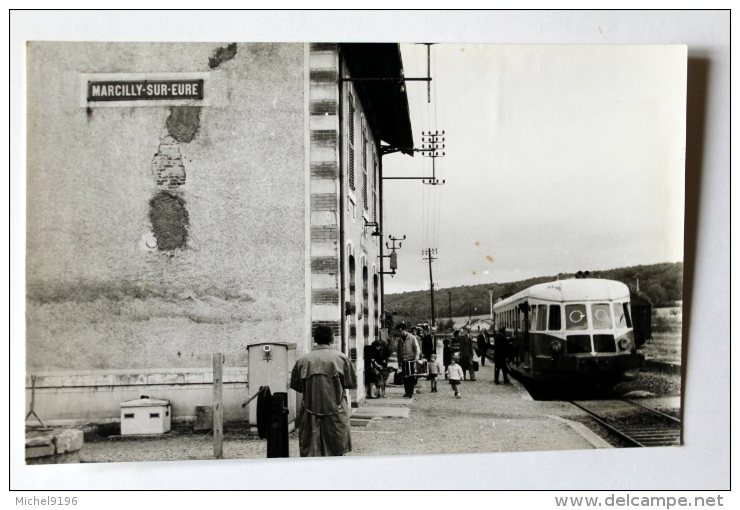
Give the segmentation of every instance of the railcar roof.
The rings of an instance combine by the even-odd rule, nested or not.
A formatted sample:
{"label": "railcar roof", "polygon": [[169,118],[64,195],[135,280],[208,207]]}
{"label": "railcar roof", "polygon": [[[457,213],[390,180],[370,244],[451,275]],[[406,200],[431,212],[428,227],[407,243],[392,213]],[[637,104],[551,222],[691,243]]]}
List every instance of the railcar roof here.
{"label": "railcar roof", "polygon": [[495,304],[494,309],[523,299],[540,299],[550,301],[567,301],[606,300],[627,299],[630,295],[628,287],[621,282],[603,279],[571,279],[567,280],[561,280],[535,285],[515,294],[504,300]]}

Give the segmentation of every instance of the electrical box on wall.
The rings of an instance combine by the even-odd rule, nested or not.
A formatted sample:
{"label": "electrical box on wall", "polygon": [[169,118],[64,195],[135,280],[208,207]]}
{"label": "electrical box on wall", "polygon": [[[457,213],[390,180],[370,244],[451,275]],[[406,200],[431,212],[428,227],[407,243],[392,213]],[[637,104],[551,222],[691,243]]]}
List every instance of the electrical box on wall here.
{"label": "electrical box on wall", "polygon": [[[248,373],[249,395],[255,394],[261,386],[269,386],[272,394],[283,392],[288,393],[289,423],[294,423],[296,414],[296,392],[289,387],[291,373],[296,361],[296,343],[259,343],[248,346]],[[256,412],[258,399],[254,399],[249,405],[248,420],[251,428],[256,430],[257,423]]]}

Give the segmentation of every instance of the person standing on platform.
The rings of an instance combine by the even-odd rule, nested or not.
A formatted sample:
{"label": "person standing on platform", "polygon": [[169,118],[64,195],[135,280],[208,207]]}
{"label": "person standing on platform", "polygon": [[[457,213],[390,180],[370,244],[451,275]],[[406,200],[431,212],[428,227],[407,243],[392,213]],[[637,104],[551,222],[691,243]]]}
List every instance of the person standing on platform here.
{"label": "person standing on platform", "polygon": [[417,338],[412,334],[406,331],[406,325],[402,322],[397,327],[400,332],[400,338],[397,345],[397,358],[399,367],[402,371],[404,384],[404,398],[413,398],[414,390],[416,383],[416,378],[410,370],[408,361],[415,361],[419,359],[420,351]]}
{"label": "person standing on platform", "polygon": [[487,352],[490,347],[490,343],[487,331],[482,331],[477,338],[477,348],[480,359],[481,366],[485,366]]}
{"label": "person standing on platform", "polygon": [[431,361],[431,355],[436,353],[436,343],[433,335],[431,331],[429,326],[425,324],[423,327],[423,331],[421,341],[421,347],[422,355],[426,360]]}
{"label": "person standing on platform", "polygon": [[354,370],[347,355],[331,347],[334,335],[331,327],[320,325],[315,328],[314,337],[316,347],[310,352],[299,358],[291,373],[290,388],[304,395],[296,419],[296,425],[299,429],[299,448],[301,457],[330,456],[341,456],[350,450],[350,411],[345,390],[356,388],[357,384]]}
{"label": "person standing on platform", "polygon": [[463,372],[463,380],[465,380],[465,373],[468,372],[470,376],[470,381],[475,381],[476,379],[473,364],[473,344],[466,327],[461,331],[459,338],[459,365]]}
{"label": "person standing on platform", "polygon": [[379,338],[375,338],[377,339],[371,344],[375,350],[374,359],[375,363],[380,367],[377,374],[377,388],[378,392],[377,396],[380,398],[386,398],[386,383],[389,372],[388,367],[388,360],[391,354],[391,350],[385,342]]}
{"label": "person standing on platform", "polygon": [[508,373],[509,373],[507,362],[508,347],[509,343],[505,335],[505,328],[501,327],[498,332],[494,336],[494,362],[495,366],[494,375],[494,384],[499,384],[499,372],[503,370],[503,380],[504,384],[510,384]]}
{"label": "person standing on platform", "polygon": [[372,345],[366,345],[363,350],[364,367],[365,397],[371,399],[378,398],[377,389],[377,384],[379,380],[379,372],[381,368],[376,358],[377,354],[377,349]]}
{"label": "person standing on platform", "polygon": [[452,351],[450,347],[450,340],[446,338],[443,341],[443,363],[445,374],[445,378],[447,378],[448,367],[451,363],[452,357]]}

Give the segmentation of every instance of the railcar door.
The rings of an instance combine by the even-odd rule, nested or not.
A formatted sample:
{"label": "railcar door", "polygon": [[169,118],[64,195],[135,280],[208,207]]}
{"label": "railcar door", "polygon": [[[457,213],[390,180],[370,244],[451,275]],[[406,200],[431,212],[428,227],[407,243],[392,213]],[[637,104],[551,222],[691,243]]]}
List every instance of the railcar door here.
{"label": "railcar door", "polygon": [[520,347],[520,359],[522,362],[523,368],[530,370],[532,366],[531,359],[531,352],[529,328],[529,307],[528,302],[525,301],[517,306],[516,310],[518,321],[517,321],[520,325],[520,330],[517,336]]}

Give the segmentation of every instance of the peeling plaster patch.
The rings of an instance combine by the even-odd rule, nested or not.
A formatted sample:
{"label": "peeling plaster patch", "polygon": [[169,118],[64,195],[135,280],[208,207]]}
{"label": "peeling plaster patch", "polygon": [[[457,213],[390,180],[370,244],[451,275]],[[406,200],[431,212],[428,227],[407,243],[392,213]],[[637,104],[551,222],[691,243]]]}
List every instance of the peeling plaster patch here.
{"label": "peeling plaster patch", "polygon": [[196,106],[174,106],[170,108],[170,114],[166,122],[166,126],[170,135],[176,140],[183,143],[189,143],[195,138],[200,127],[200,114],[201,108]]}
{"label": "peeling plaster patch", "polygon": [[171,251],[186,246],[189,217],[183,198],[162,190],[150,202],[150,219],[152,226],[152,232],[157,242],[157,248],[161,251]]}
{"label": "peeling plaster patch", "polygon": [[216,68],[221,64],[229,60],[233,59],[237,52],[237,43],[231,43],[225,47],[221,47],[215,50],[213,56],[209,58],[209,66],[212,70]]}
{"label": "peeling plaster patch", "polygon": [[186,174],[178,144],[176,140],[168,136],[163,139],[159,146],[159,150],[155,156],[152,164],[152,168],[156,181],[156,185],[160,187],[167,187],[168,189],[175,190],[186,183]]}

